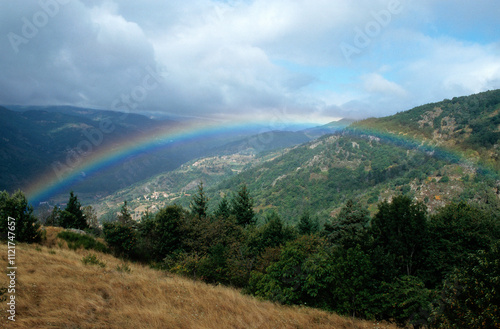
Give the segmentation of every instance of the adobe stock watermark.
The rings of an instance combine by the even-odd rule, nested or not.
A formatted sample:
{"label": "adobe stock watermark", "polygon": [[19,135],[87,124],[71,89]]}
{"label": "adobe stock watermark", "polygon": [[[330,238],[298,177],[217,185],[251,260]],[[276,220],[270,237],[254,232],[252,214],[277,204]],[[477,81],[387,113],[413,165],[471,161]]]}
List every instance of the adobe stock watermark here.
{"label": "adobe stock watermark", "polygon": [[6,298],[7,302],[7,306],[8,320],[15,321],[16,313],[16,273],[17,269],[16,262],[16,245],[15,241],[16,237],[16,219],[9,216],[7,224],[8,233],[7,240],[8,238],[7,244],[8,252],[7,256],[8,260],[7,272],[7,276],[9,279],[9,284],[7,288],[8,297]]}
{"label": "adobe stock watermark", "polygon": [[142,83],[137,85],[133,88],[127,93],[122,93],[118,98],[113,101],[111,105],[111,109],[115,111],[125,111],[126,115],[131,110],[136,110],[139,103],[143,102],[147,97],[150,91],[156,89],[159,85],[162,78],[159,72],[153,70],[149,65],[146,68],[147,73],[142,80]]}
{"label": "adobe stock watermark", "polygon": [[31,17],[27,17],[23,16],[21,19],[22,24],[20,30],[20,35],[11,31],[7,35],[11,47],[15,53],[19,53],[19,47],[24,44],[28,44],[30,40],[31,40],[37,36],[40,30],[48,24],[51,18],[55,17],[60,11],[61,5],[66,5],[72,0],[39,0],[38,3],[40,10],[36,11]]}
{"label": "adobe stock watermark", "polygon": [[352,43],[342,42],[339,46],[345,59],[350,63],[352,55],[357,55],[359,54],[372,43],[372,40],[379,36],[383,30],[385,28],[391,23],[394,16],[402,13],[403,6],[400,0],[390,0],[386,9],[383,9],[377,12],[371,11],[371,16],[373,19],[367,22],[362,29],[358,26],[354,28],[355,34]]}
{"label": "adobe stock watermark", "polygon": [[[115,122],[109,118],[105,118],[99,121],[98,127],[87,128],[82,131],[85,138],[80,141],[67,155],[64,163],[57,161],[52,164],[52,168],[59,180],[63,180],[65,175],[76,169],[79,164],[104,142],[105,136],[112,133],[116,129]],[[139,103],[145,100],[150,92],[158,87],[161,83],[162,77],[160,73],[149,66],[145,67],[146,73],[139,84],[133,87],[129,92],[123,93],[111,103],[111,109],[117,111],[126,111],[117,119],[123,120],[127,117],[130,110],[136,109]]]}

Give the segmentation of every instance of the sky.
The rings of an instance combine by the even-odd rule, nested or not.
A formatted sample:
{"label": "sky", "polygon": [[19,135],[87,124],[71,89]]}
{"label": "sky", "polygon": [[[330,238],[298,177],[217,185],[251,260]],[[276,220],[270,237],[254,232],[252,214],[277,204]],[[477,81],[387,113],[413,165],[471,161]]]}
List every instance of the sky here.
{"label": "sky", "polygon": [[176,1],[154,0],[59,0],[21,1],[5,0],[0,2],[0,105],[67,105],[134,112],[156,112],[174,116],[193,117],[216,121],[280,119],[287,122],[325,123],[345,117],[354,119],[385,116],[431,102],[500,88],[500,1],[496,0],[238,0],[196,0]]}

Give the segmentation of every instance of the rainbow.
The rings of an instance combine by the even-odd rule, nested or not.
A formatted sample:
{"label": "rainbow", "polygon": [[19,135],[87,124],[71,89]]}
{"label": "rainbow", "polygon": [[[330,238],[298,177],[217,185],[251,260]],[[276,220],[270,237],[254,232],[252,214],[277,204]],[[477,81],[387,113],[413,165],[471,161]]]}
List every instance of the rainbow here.
{"label": "rainbow", "polygon": [[438,159],[444,160],[450,163],[463,163],[474,167],[477,173],[484,175],[489,175],[498,179],[500,179],[500,174],[491,163],[486,163],[481,159],[473,159],[467,155],[465,151],[457,147],[441,146],[433,144],[423,138],[421,139],[405,134],[396,134],[384,129],[375,129],[370,127],[356,126],[350,126],[345,129],[345,133],[357,136],[371,137],[375,137],[388,143],[408,149],[414,149]]}
{"label": "rainbow", "polygon": [[[195,121],[195,122],[183,123],[146,134],[100,150],[90,151],[80,156],[77,164],[54,163],[52,168],[48,170],[44,175],[24,189],[26,195],[31,204],[36,205],[43,201],[47,201],[52,197],[59,194],[68,192],[74,184],[81,181],[82,173],[89,177],[114,166],[133,156],[153,152],[185,142],[190,142],[228,133],[264,132],[270,131],[273,126],[268,122],[239,122],[228,124]],[[104,133],[103,139],[107,137]]]}
{"label": "rainbow", "polygon": [[[81,157],[82,160],[62,173],[52,169],[25,189],[26,196],[32,205],[38,205],[41,201],[46,201],[56,195],[68,192],[74,184],[81,181],[82,173],[85,173],[85,177],[89,177],[108,168],[115,166],[130,157],[155,151],[184,142],[194,142],[202,139],[233,132],[268,131],[272,130],[268,122],[240,122],[229,124],[198,122],[190,122],[150,133],[101,150],[97,150]],[[373,129],[347,128],[346,134],[352,134],[378,137],[386,142],[412,149],[417,149],[432,156],[441,158],[452,162],[467,161],[465,156],[460,151],[434,146],[412,137],[397,135],[387,132],[378,131]],[[497,174],[494,170],[490,170],[476,163],[475,164],[488,172]]]}
{"label": "rainbow", "polygon": [[378,138],[386,142],[409,149],[417,149],[434,157],[452,162],[457,162],[465,160],[465,156],[459,149],[455,150],[427,143],[423,140],[403,134],[395,134],[388,131],[378,130],[372,128],[358,127],[349,127],[346,129],[346,133],[358,136],[370,136]]}

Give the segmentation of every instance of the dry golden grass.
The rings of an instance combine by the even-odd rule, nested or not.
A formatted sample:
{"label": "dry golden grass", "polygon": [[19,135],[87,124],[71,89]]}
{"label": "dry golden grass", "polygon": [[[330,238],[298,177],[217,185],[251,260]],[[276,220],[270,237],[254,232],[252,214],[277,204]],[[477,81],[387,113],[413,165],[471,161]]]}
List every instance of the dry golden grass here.
{"label": "dry golden grass", "polygon": [[[115,268],[123,262],[110,255],[94,252],[107,265],[103,268],[95,265],[85,265],[80,261],[90,251],[80,250],[76,252],[67,249],[65,244],[56,239],[56,234],[61,229],[47,228],[47,240],[41,245],[32,245],[20,244],[16,246],[17,279],[16,288],[16,322],[7,321],[6,302],[0,304],[1,319],[0,327],[11,328],[228,328],[347,328],[397,328],[390,325],[352,319],[313,309],[298,307],[285,307],[240,294],[237,290],[225,287],[207,285],[135,264],[128,264],[131,273],[120,272]],[[5,269],[7,265],[6,244],[1,244],[0,266]],[[0,279],[0,286],[6,286],[8,277],[4,274]]]}

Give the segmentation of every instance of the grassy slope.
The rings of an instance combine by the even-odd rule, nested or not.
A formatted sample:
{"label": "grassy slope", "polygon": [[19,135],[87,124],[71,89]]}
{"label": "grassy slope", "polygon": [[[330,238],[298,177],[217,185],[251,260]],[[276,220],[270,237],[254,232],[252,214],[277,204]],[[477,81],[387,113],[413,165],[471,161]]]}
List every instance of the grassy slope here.
{"label": "grassy slope", "polygon": [[[17,246],[18,280],[16,286],[17,313],[15,325],[2,316],[0,323],[0,327],[21,328],[287,328],[396,328],[393,326],[346,318],[318,310],[301,307],[285,307],[242,295],[236,290],[227,287],[207,285],[135,264],[129,264],[131,273],[117,272],[116,267],[122,264],[120,260],[106,254],[96,253],[100,259],[106,263],[106,267],[102,268],[94,265],[82,265],[81,258],[90,252],[82,250],[75,252],[68,249],[54,237],[60,229],[48,227],[47,238],[43,246],[21,244]],[[0,266],[5,269],[7,261],[6,245],[2,244]],[[0,312],[5,315],[6,305],[3,301],[0,305]],[[0,280],[2,286],[6,286],[7,278],[4,274]]]}

